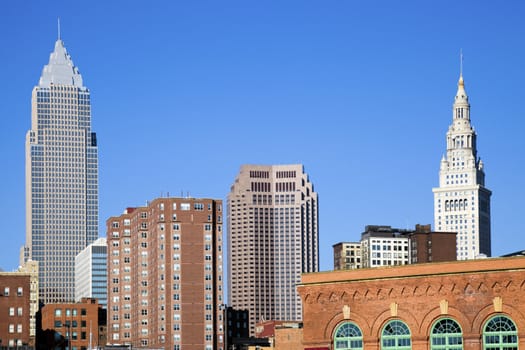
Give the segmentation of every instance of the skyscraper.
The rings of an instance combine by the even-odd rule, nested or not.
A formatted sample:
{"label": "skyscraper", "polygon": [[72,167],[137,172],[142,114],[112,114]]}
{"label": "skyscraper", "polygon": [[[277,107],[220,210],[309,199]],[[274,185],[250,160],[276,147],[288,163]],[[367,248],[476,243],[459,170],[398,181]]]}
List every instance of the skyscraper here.
{"label": "skyscraper", "polygon": [[229,305],[236,309],[249,309],[250,327],[250,335],[255,336],[255,323],[264,320],[275,320],[298,321],[302,320],[302,304],[295,285],[301,282],[301,273],[319,271],[318,238],[318,197],[301,165],[243,165],[227,198],[228,235]]}
{"label": "skyscraper", "polygon": [[134,348],[185,350],[224,350],[223,299],[222,201],[213,199],[175,198],[156,198],[145,207],[129,208],[122,215],[107,219],[108,260],[108,343],[130,345]]}
{"label": "skyscraper", "polygon": [[458,88],[453,106],[453,119],[446,136],[447,151],[445,156],[441,160],[439,176],[439,187],[433,189],[434,197],[434,212],[435,230],[442,231],[457,232],[457,256],[458,260],[475,258],[483,254],[489,256],[491,255],[491,234],[490,203],[491,191],[485,187],[485,177],[483,161],[477,156],[476,139],[476,133],[471,125],[469,100],[466,92],[463,77],[461,73],[458,84]]}
{"label": "skyscraper", "polygon": [[75,286],[74,277],[75,256],[98,237],[98,163],[96,134],[91,131],[90,91],[83,85],[82,77],[65,48],[63,41],[59,38],[56,42],[48,64],[44,67],[38,85],[34,87],[32,94],[32,110],[31,127],[26,136],[26,243],[21,253],[21,259],[25,261],[31,259],[39,262],[39,287],[40,301],[44,303],[57,302],[73,302]]}

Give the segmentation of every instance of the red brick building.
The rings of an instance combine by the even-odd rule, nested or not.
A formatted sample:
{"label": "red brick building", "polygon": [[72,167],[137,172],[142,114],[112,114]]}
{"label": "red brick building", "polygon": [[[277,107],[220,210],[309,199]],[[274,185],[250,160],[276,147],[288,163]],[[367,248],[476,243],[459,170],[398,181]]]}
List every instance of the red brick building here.
{"label": "red brick building", "polygon": [[525,257],[513,257],[411,265],[304,274],[298,289],[304,304],[304,314],[303,349],[432,349],[516,349],[525,347]]}
{"label": "red brick building", "polygon": [[34,345],[34,339],[31,339],[30,334],[30,275],[7,273],[0,273],[0,347],[20,347],[24,345]]}
{"label": "red brick building", "polygon": [[222,201],[213,199],[161,197],[149,202],[146,207],[129,208],[121,215],[107,219],[108,265],[108,344],[130,345],[134,348],[182,350],[224,350],[223,300]]}
{"label": "red brick building", "polygon": [[99,305],[97,299],[91,298],[82,298],[81,303],[71,303],[47,304],[41,308],[42,320],[42,330],[54,330],[70,342],[69,349],[75,350],[84,350],[89,348],[90,340],[92,348],[105,346],[105,343],[100,343],[99,338],[105,339],[104,335],[99,334],[99,324],[106,325],[106,319],[99,320]]}

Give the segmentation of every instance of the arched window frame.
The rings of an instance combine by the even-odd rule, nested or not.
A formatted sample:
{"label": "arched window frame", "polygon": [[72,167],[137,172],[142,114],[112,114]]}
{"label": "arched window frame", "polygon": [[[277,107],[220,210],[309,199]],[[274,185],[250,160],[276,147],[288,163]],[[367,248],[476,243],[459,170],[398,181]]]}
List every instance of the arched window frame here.
{"label": "arched window frame", "polygon": [[430,350],[458,350],[463,349],[463,337],[462,330],[458,322],[450,318],[439,318],[433,325],[430,332]]}
{"label": "arched window frame", "polygon": [[352,349],[363,350],[363,338],[361,329],[353,322],[348,322],[348,321],[340,324],[336,329],[334,333],[334,337],[333,342],[334,346],[334,350],[348,350]]}
{"label": "arched window frame", "polygon": [[382,350],[390,350],[394,349],[399,350],[411,350],[411,333],[409,328],[406,323],[398,319],[394,319],[387,322],[383,328],[381,334],[380,344]]}
{"label": "arched window frame", "polygon": [[509,316],[502,314],[498,314],[487,320],[483,327],[483,350],[517,350],[519,342],[518,339],[518,331],[515,323]]}

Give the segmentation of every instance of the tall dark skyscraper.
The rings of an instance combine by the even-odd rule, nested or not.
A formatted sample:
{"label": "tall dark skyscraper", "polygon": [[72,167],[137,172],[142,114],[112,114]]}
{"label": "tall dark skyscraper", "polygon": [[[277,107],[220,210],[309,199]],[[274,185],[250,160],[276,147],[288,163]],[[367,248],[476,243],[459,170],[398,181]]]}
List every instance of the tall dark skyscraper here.
{"label": "tall dark skyscraper", "polygon": [[34,87],[32,94],[32,106],[31,127],[26,136],[26,244],[21,251],[21,261],[31,259],[39,262],[39,298],[42,303],[69,302],[74,301],[75,282],[74,278],[75,256],[98,237],[98,154],[96,134],[91,130],[91,113],[90,92],[83,84],[82,77],[65,48],[63,41],[59,38],[56,42],[48,64],[44,67],[38,85]]}

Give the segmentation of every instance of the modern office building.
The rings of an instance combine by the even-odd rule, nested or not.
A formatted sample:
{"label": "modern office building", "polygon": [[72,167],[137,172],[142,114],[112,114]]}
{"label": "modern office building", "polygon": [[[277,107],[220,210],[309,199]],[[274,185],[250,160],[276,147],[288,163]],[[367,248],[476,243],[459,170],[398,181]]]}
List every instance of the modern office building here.
{"label": "modern office building", "polygon": [[319,271],[318,240],[318,197],[302,165],[243,165],[233,185],[227,199],[228,214],[228,247],[229,305],[236,309],[249,309],[250,325],[250,335],[254,337],[256,323],[263,320],[275,320],[300,321],[302,317],[302,305],[296,287],[300,281],[301,273]]}
{"label": "modern office building", "polygon": [[98,237],[98,163],[96,134],[91,130],[90,92],[83,84],[82,77],[65,48],[63,41],[59,38],[56,42],[48,64],[44,67],[38,85],[34,87],[32,94],[32,110],[31,127],[26,136],[26,243],[21,252],[21,261],[32,259],[39,262],[39,277],[40,299],[42,303],[70,302],[74,300],[75,285],[74,278],[74,262],[77,254]]}
{"label": "modern office building", "polygon": [[333,245],[334,270],[351,269],[362,268],[361,257],[361,242],[341,242]]}
{"label": "modern office building", "polygon": [[484,165],[477,154],[476,133],[471,125],[469,98],[466,92],[463,77],[461,73],[458,84],[458,88],[453,106],[453,119],[446,136],[446,155],[441,160],[439,176],[439,187],[433,189],[434,197],[434,226],[437,231],[457,232],[457,259],[462,260],[491,255],[491,227],[490,204],[491,191],[485,187],[485,180]]}
{"label": "modern office building", "polygon": [[410,263],[410,239],[408,235],[410,231],[405,229],[398,229],[387,226],[367,225],[361,236],[362,258],[362,267],[364,268],[393,265],[404,265]]}
{"label": "modern office building", "polygon": [[79,302],[84,298],[96,298],[100,306],[104,308],[107,306],[107,242],[106,238],[99,238],[80,252],[75,259],[75,301]]}
{"label": "modern office building", "polygon": [[123,214],[107,219],[108,264],[108,343],[130,345],[134,348],[183,350],[224,350],[223,282],[222,201],[211,199],[183,198],[157,198],[143,207],[127,208]]}

